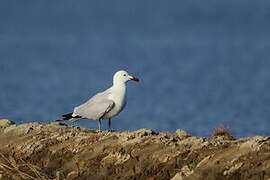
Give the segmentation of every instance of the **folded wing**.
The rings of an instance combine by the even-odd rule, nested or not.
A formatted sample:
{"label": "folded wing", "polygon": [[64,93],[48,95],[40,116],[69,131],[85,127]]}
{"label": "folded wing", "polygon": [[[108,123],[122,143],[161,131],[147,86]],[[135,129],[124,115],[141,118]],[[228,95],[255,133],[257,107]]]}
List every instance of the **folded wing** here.
{"label": "folded wing", "polygon": [[75,108],[74,111],[73,115],[77,116],[81,116],[83,118],[91,119],[96,120],[100,119],[113,108],[115,104],[114,101],[111,100],[106,97],[109,95],[102,93],[100,93],[93,97],[85,103]]}

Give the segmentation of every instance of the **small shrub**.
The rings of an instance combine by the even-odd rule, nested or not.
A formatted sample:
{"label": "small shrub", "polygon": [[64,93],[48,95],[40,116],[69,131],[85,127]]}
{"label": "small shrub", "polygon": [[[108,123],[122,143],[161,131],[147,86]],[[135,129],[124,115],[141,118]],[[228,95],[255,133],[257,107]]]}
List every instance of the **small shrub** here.
{"label": "small shrub", "polygon": [[216,127],[213,131],[211,135],[211,138],[223,137],[225,139],[229,140],[233,140],[235,139],[230,130],[223,125],[219,125],[221,126]]}

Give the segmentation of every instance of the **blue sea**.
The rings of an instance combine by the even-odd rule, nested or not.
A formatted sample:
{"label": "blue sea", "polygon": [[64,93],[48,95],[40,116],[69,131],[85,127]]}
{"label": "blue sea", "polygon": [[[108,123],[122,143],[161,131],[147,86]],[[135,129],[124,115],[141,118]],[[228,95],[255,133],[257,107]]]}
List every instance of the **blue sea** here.
{"label": "blue sea", "polygon": [[[34,122],[49,122],[59,118],[62,114],[72,111],[74,107],[85,101],[92,95],[109,87],[112,82],[112,76],[117,70],[124,69],[140,78],[140,83],[128,83],[128,100],[127,105],[123,112],[113,120],[113,128],[119,130],[135,130],[139,128],[150,128],[157,131],[174,131],[181,128],[194,135],[208,136],[214,128],[222,124],[230,129],[235,136],[270,135],[270,1],[264,0],[255,1],[251,0],[188,0],[184,1],[172,0],[168,1],[158,0],[121,0],[111,1],[99,0],[83,1],[65,0],[53,1],[31,0],[26,1],[16,0],[2,0],[0,6],[0,118],[8,118],[13,120],[17,123]],[[96,128],[97,124],[93,121],[82,120],[74,125],[92,128]],[[107,122],[103,122],[103,129],[107,129]]]}

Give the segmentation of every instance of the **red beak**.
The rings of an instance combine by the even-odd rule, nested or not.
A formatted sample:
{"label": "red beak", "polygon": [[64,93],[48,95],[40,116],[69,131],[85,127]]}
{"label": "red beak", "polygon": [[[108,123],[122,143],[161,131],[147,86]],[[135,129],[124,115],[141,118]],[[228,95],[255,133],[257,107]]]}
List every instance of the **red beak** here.
{"label": "red beak", "polygon": [[139,79],[137,77],[133,77],[133,76],[129,79],[133,81],[139,82]]}

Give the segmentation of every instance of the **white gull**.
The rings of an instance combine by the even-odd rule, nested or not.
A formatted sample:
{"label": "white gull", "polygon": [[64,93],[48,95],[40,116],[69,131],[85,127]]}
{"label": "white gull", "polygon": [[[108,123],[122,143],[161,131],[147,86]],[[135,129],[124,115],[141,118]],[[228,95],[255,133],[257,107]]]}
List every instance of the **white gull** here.
{"label": "white gull", "polygon": [[88,119],[97,120],[98,122],[98,129],[100,132],[101,128],[101,120],[104,119],[108,119],[109,130],[111,130],[111,119],[120,113],[124,108],[126,104],[126,82],[130,81],[131,80],[139,82],[139,79],[133,76],[130,76],[126,71],[122,70],[116,72],[113,77],[113,85],[108,89],[104,91],[99,93],[92,97],[86,102],[82,104],[77,107],[75,107],[73,112],[63,115],[63,119],[59,121],[65,120],[69,120],[74,121],[81,119]]}

